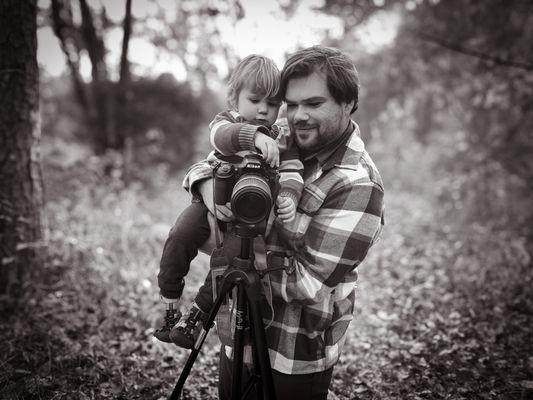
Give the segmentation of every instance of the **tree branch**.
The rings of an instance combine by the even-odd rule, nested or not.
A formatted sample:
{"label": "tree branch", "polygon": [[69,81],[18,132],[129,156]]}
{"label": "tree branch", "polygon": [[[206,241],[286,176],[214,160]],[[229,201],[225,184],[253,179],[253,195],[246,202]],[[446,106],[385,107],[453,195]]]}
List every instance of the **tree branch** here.
{"label": "tree branch", "polygon": [[465,47],[456,43],[450,42],[432,35],[418,31],[411,31],[415,36],[421,40],[438,45],[447,49],[466,55],[494,63],[498,65],[509,67],[522,69],[528,71],[533,71],[533,64],[506,59],[495,55],[487,54],[477,50]]}
{"label": "tree branch", "polygon": [[120,63],[120,67],[119,84],[125,84],[129,79],[129,65],[128,56],[129,42],[131,33],[132,23],[132,19],[131,6],[132,0],[126,0],[126,6],[125,15],[123,25],[123,33],[122,50]]}
{"label": "tree branch", "polygon": [[92,66],[92,77],[95,82],[105,81],[107,77],[107,70],[104,57],[105,57],[105,50],[102,38],[98,35],[96,31],[92,14],[86,0],[79,0],[82,18],[82,25],[81,29]]}

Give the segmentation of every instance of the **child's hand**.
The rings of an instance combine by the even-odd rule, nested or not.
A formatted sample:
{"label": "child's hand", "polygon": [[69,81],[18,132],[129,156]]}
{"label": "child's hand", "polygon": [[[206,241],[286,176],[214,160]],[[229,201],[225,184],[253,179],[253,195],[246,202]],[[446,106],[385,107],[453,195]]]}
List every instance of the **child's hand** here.
{"label": "child's hand", "polygon": [[296,206],[294,201],[291,197],[286,197],[278,196],[276,200],[278,217],[284,222],[288,222],[292,221],[295,217],[296,210]]}
{"label": "child's hand", "polygon": [[278,146],[275,140],[264,134],[260,132],[256,132],[254,142],[255,147],[260,150],[262,154],[264,159],[270,166],[274,168],[279,166],[279,151]]}

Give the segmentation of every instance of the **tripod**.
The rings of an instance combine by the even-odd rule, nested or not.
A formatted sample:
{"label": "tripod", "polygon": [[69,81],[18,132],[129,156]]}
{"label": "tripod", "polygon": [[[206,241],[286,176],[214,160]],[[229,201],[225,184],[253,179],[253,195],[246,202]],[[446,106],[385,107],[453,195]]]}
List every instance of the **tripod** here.
{"label": "tripod", "polygon": [[[202,330],[185,364],[169,400],[176,400],[180,398],[185,382],[200,351],[202,345],[227,295],[236,287],[237,291],[236,302],[236,321],[234,330],[232,379],[231,400],[245,399],[255,387],[258,399],[276,400],[271,368],[261,310],[261,298],[262,288],[258,272],[254,269],[253,246],[253,240],[258,233],[246,225],[234,225],[235,233],[240,239],[240,256],[229,261],[229,265],[222,276],[220,289],[210,313],[203,325]],[[253,373],[241,393],[245,330],[245,325],[249,321],[252,351]],[[212,259],[221,253],[216,248],[212,255]]]}

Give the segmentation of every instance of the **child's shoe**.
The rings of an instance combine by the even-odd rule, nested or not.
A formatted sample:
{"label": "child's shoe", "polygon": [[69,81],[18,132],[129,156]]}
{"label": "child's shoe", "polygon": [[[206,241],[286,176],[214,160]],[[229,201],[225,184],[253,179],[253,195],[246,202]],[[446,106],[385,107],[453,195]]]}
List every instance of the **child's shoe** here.
{"label": "child's shoe", "polygon": [[171,343],[172,341],[169,336],[171,331],[172,327],[177,324],[181,317],[181,312],[177,308],[173,308],[176,303],[169,303],[166,312],[164,319],[164,324],[161,328],[155,329],[154,336],[159,340],[166,343]]}
{"label": "child's shoe", "polygon": [[203,312],[194,302],[189,309],[179,320],[175,326],[171,329],[170,336],[170,340],[178,346],[188,349],[192,349],[197,339],[202,327],[202,324],[208,316],[208,314]]}

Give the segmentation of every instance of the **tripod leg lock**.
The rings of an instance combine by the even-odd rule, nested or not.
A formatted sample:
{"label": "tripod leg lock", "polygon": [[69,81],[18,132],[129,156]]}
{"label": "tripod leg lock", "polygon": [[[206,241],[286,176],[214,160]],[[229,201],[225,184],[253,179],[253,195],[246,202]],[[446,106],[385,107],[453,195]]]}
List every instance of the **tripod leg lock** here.
{"label": "tripod leg lock", "polygon": [[[215,248],[211,254],[210,263],[211,274],[212,284],[213,298],[217,297],[220,290],[220,287],[222,276],[227,269],[229,264],[226,256],[224,253],[223,248]],[[226,305],[226,302],[222,303]]]}

